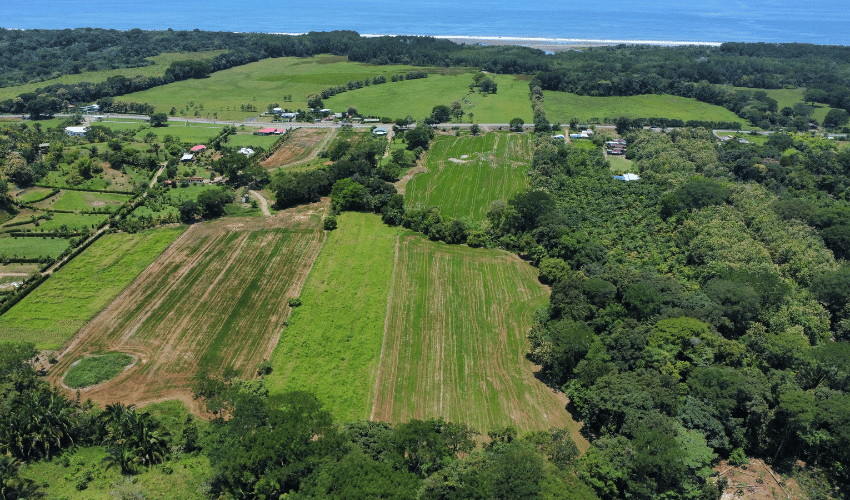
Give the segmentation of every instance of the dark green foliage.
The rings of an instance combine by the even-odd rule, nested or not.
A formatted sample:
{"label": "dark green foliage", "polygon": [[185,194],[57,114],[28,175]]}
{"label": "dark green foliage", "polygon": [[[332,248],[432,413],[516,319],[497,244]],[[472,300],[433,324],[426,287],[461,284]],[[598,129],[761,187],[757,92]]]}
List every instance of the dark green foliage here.
{"label": "dark green foliage", "polygon": [[225,206],[233,201],[233,195],[229,188],[223,187],[212,187],[203,190],[197,197],[197,203],[204,218],[214,218],[225,214]]}
{"label": "dark green foliage", "polygon": [[337,228],[337,220],[335,216],[330,215],[325,217],[323,224],[324,229],[329,231]]}
{"label": "dark green foliage", "polygon": [[408,150],[416,150],[417,148],[428,149],[429,144],[435,135],[433,129],[424,123],[420,123],[414,128],[405,132],[405,138]]}

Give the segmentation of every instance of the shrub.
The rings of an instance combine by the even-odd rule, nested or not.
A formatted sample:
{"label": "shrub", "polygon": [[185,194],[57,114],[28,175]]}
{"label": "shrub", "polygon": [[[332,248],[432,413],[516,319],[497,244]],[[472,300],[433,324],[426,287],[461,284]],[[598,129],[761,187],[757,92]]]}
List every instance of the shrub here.
{"label": "shrub", "polygon": [[300,299],[301,298],[296,297],[294,298],[289,299],[288,303],[290,307],[297,307],[301,305],[302,303]]}

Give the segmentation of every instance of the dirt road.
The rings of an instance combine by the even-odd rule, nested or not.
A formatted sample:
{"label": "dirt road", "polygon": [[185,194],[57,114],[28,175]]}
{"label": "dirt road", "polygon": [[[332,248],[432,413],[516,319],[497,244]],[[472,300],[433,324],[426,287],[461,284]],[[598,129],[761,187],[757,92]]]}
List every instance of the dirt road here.
{"label": "dirt road", "polygon": [[269,209],[267,200],[259,193],[253,190],[248,190],[249,194],[258,200],[261,209],[265,217],[271,217],[271,213]]}

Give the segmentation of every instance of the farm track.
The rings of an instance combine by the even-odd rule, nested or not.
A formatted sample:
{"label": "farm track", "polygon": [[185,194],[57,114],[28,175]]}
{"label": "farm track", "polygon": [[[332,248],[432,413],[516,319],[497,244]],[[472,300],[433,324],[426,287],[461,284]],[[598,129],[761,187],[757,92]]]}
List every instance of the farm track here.
{"label": "farm track", "polygon": [[138,356],[139,364],[112,380],[82,392],[84,396],[98,402],[133,401],[138,404],[170,398],[191,402],[191,379],[199,371],[220,372],[225,366],[234,366],[242,376],[251,377],[257,363],[270,356],[290,310],[286,302],[289,297],[297,296],[324,239],[320,220],[328,201],[281,212],[274,217],[223,219],[194,225],[182,235],[115,300],[79,332],[60,356],[49,377],[55,382],[59,380],[71,364],[85,354],[106,351],[122,351]]}

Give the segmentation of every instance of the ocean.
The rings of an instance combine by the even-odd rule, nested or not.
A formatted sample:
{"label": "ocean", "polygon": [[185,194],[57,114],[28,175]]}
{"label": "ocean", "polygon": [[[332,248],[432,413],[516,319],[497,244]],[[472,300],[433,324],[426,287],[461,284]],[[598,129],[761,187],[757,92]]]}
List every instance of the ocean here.
{"label": "ocean", "polygon": [[11,29],[53,29],[91,27],[125,30],[136,28],[152,30],[165,29],[282,33],[295,33],[349,29],[364,34],[547,38],[684,42],[797,42],[850,45],[850,0],[833,0],[826,2],[794,2],[787,0],[705,0],[694,2],[675,0],[636,1],[492,0],[372,0],[278,1],[168,0],[2,0],[0,7],[0,27]]}

